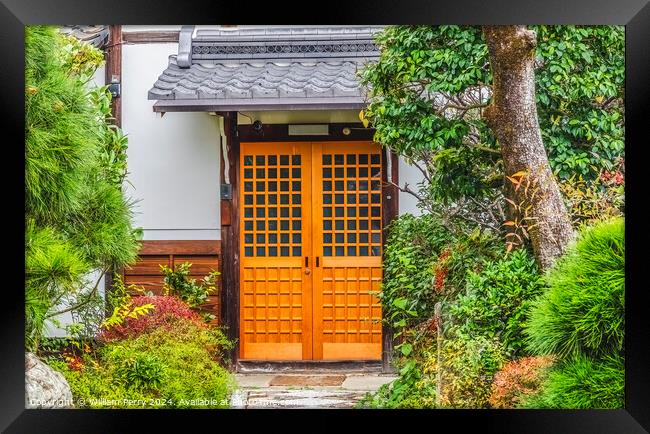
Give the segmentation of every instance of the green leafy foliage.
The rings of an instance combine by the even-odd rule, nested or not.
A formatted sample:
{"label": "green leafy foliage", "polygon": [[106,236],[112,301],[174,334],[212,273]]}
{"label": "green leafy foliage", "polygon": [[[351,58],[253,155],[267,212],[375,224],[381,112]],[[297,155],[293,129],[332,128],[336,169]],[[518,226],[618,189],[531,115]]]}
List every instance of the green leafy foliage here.
{"label": "green leafy foliage", "polygon": [[375,393],[369,393],[361,400],[357,404],[356,408],[413,408],[417,409],[434,408],[436,404],[436,388],[435,379],[427,375],[423,375],[421,363],[414,360],[410,360],[399,370],[399,377],[392,382],[381,386]]}
{"label": "green leafy foliage", "polygon": [[[370,103],[363,116],[376,129],[375,140],[403,156],[407,162],[417,162],[427,175],[420,187],[420,201],[427,209],[434,208],[436,203],[450,204],[465,199],[498,198],[497,190],[502,188],[503,173],[500,150],[492,133],[482,118],[482,111],[489,102],[492,80],[487,49],[480,26],[390,26],[375,38],[381,49],[379,62],[368,65],[362,73],[363,82],[370,90]],[[577,173],[590,183],[603,170],[612,170],[624,152],[624,29],[620,26],[532,26],[537,33],[536,64],[536,90],[539,121],[551,166],[562,180]]]}
{"label": "green leafy foliage", "polygon": [[209,295],[215,292],[220,272],[215,270],[211,272],[198,282],[195,278],[190,278],[191,267],[191,263],[186,262],[176,265],[174,269],[163,265],[159,265],[164,275],[164,288],[165,294],[175,295],[192,307],[198,307],[206,301]]}
{"label": "green leafy foliage", "polygon": [[424,161],[431,181],[426,188],[432,200],[445,201],[465,195],[480,196],[488,185],[486,181],[494,171],[490,168],[498,158],[498,153],[489,152],[495,148],[493,139],[472,146],[466,144],[470,131],[480,131],[489,136],[486,126],[474,110],[459,116],[443,116],[443,106],[458,105],[447,100],[434,102],[433,94],[450,96],[461,94],[471,87],[490,82],[491,76],[487,61],[487,50],[479,27],[441,26],[432,27],[418,26],[390,26],[376,37],[381,50],[379,63],[369,65],[363,72],[363,81],[371,90],[371,100],[365,115],[376,129],[375,140],[404,156],[409,161]]}
{"label": "green leafy foliage", "polygon": [[479,336],[499,339],[507,350],[510,357],[523,355],[525,348],[525,338],[523,325],[527,318],[533,298],[541,294],[545,285],[533,258],[525,249],[518,249],[502,260],[486,263],[480,272],[468,271],[466,294],[460,294],[458,298],[450,307],[450,313],[455,319],[454,333],[465,335],[470,339]]}
{"label": "green leafy foliage", "polygon": [[625,375],[624,358],[620,355],[608,355],[601,359],[595,359],[582,355],[570,358],[549,372],[540,393],[527,396],[520,406],[527,408],[597,409],[617,409],[624,408]]}
{"label": "green leafy foliage", "polygon": [[622,216],[625,203],[624,178],[619,164],[619,170],[609,172],[604,170],[593,182],[588,182],[581,176],[572,175],[569,179],[559,184],[560,189],[567,205],[568,210],[575,226],[588,225],[594,224],[600,221]]}
{"label": "green leafy foliage", "polygon": [[444,226],[436,216],[426,214],[416,217],[405,213],[393,221],[388,229],[389,233],[384,254],[384,279],[379,296],[390,325],[398,331],[412,328],[431,318],[436,301],[454,298],[459,291],[464,288],[468,270],[480,270],[484,261],[498,258],[503,252],[503,247],[497,238],[488,234],[475,231],[468,235],[457,235]]}
{"label": "green leafy foliage", "polygon": [[616,159],[624,153],[624,113],[623,109],[625,66],[625,41],[623,26],[537,26],[538,39],[537,56],[540,66],[536,72],[537,100],[539,121],[551,164],[561,179],[565,179],[576,173],[590,180],[596,179],[601,170],[612,170]]}
{"label": "green leafy foliage", "polygon": [[128,386],[137,389],[148,390],[159,390],[167,376],[167,366],[156,357],[149,354],[138,354],[133,357],[121,360],[116,369],[116,374],[122,378]]}
{"label": "green leafy foliage", "polygon": [[440,406],[458,408],[484,408],[489,407],[489,399],[494,375],[508,360],[502,343],[496,338],[490,338],[480,335],[472,338],[463,336],[452,339],[445,339],[439,361],[431,367],[431,371],[441,375],[442,383],[442,394],[440,398]]}
{"label": "green leafy foliage", "polygon": [[574,247],[562,257],[548,275],[549,289],[534,304],[526,330],[529,337],[529,347],[536,354],[555,354],[562,358],[572,355],[584,354],[596,357],[606,354],[617,353],[623,350],[625,325],[624,318],[625,247],[624,224],[622,217],[601,223],[582,232]]}
{"label": "green leafy foliage", "polygon": [[389,234],[384,253],[384,278],[380,295],[385,315],[390,321],[390,325],[399,330],[413,325],[432,315],[434,295],[433,289],[434,267],[436,259],[446,244],[451,240],[451,236],[432,216],[426,215],[419,217],[414,217],[408,213],[394,220],[388,228]]}

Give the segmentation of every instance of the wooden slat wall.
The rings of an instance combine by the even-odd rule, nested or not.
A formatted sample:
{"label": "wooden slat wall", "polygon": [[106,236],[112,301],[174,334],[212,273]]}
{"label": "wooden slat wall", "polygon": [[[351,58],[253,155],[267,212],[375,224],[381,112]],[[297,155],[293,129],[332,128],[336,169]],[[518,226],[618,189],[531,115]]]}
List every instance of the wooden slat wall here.
{"label": "wooden slat wall", "polygon": [[[124,269],[123,277],[126,285],[132,284],[145,287],[145,291],[150,291],[154,294],[158,295],[162,293],[163,283],[163,275],[160,269],[161,264],[170,267],[186,262],[192,263],[190,277],[200,280],[212,270],[221,271],[221,242],[217,240],[186,241],[182,240],[166,240],[164,241],[143,241],[137,262],[131,266]],[[201,308],[215,315],[215,319],[210,323],[216,325],[220,324],[220,311],[221,307],[220,298],[221,281],[219,280],[217,292],[209,296],[207,301]]]}

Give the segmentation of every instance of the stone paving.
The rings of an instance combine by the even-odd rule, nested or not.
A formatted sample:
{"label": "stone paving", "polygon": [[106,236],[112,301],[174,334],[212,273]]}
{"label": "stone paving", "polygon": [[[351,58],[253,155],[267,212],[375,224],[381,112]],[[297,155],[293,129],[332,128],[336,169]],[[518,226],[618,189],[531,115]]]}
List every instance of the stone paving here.
{"label": "stone paving", "polygon": [[391,375],[375,373],[324,373],[270,374],[242,373],[235,375],[240,389],[233,394],[231,401],[231,408],[351,408],[369,392],[376,391],[382,385],[393,381],[396,377]]}

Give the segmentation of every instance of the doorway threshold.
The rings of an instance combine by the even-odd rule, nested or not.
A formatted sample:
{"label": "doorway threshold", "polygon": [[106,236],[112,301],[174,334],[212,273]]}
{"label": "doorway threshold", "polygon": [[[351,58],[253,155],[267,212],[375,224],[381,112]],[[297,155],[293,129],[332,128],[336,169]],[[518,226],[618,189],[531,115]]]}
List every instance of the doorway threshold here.
{"label": "doorway threshold", "polygon": [[241,373],[268,373],[307,374],[340,372],[349,373],[372,373],[379,374],[384,373],[381,361],[275,361],[249,361],[241,360],[236,363],[236,372]]}

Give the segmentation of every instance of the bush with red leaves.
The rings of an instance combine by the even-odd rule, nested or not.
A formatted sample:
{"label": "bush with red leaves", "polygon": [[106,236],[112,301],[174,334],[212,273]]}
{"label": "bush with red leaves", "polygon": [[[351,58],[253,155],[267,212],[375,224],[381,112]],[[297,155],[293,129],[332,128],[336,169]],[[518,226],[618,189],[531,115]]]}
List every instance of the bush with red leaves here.
{"label": "bush with red leaves", "polygon": [[434,282],[434,288],[437,293],[441,293],[444,288],[445,281],[449,271],[447,264],[448,260],[452,253],[448,250],[445,250],[439,255],[437,264],[435,269]]}
{"label": "bush with red leaves", "polygon": [[489,400],[490,404],[493,408],[516,408],[522,401],[524,397],[535,394],[539,391],[548,369],[553,363],[553,358],[550,356],[539,356],[535,357],[527,357],[509,362],[496,374],[493,381],[491,395]]}
{"label": "bush with red leaves", "polygon": [[181,318],[192,321],[201,326],[206,326],[201,317],[179,298],[171,296],[137,296],[132,299],[133,306],[141,306],[149,303],[154,305],[154,309],[147,314],[136,318],[126,318],[123,323],[103,330],[100,334],[99,339],[105,342],[124,339],[136,335],[155,329],[172,325],[177,318]]}

